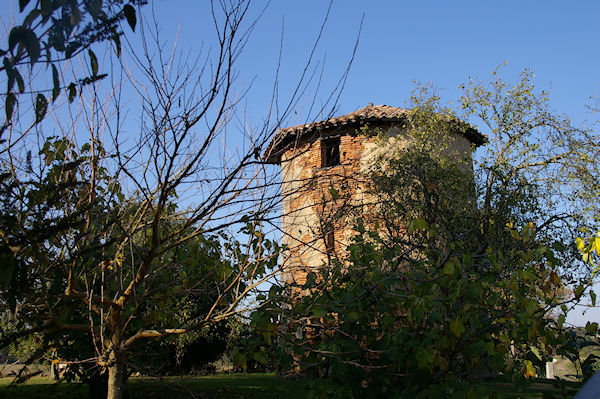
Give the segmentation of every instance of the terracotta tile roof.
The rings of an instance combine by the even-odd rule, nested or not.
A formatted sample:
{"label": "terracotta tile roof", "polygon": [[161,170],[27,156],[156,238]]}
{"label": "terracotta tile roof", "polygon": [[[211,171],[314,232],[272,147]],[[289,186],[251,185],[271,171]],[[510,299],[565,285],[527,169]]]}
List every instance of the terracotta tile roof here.
{"label": "terracotta tile roof", "polygon": [[[346,115],[312,123],[299,125],[282,129],[277,132],[265,151],[263,157],[267,163],[278,163],[282,154],[291,143],[301,140],[311,134],[331,129],[346,127],[357,127],[367,123],[386,122],[404,122],[411,111],[410,109],[399,108],[386,105],[370,105],[359,109]],[[457,120],[458,123],[466,125],[467,129],[464,132],[465,136],[475,145],[480,145],[486,142],[488,138],[464,122]]]}

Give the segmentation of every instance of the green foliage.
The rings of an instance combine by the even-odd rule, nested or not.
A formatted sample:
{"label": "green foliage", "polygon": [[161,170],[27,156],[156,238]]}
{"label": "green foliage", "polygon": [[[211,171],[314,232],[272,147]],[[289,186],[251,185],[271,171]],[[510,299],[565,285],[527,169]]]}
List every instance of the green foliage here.
{"label": "green foliage", "polygon": [[565,343],[561,348],[561,354],[566,358],[570,360],[575,367],[576,373],[575,377],[583,381],[587,380],[595,374],[600,368],[600,357],[597,352],[599,345],[597,335],[598,323],[588,323],[584,329],[569,329],[565,335]]}
{"label": "green foliage", "polygon": [[[482,393],[473,389],[471,382],[501,373],[519,379],[535,375],[535,367],[542,369],[552,350],[561,342],[555,331],[557,322],[547,314],[556,290],[549,281],[549,274],[556,270],[556,261],[550,252],[533,245],[525,251],[496,252],[491,250],[480,256],[469,257],[463,250],[451,251],[443,258],[432,252],[412,265],[396,262],[405,247],[399,243],[382,251],[377,239],[382,239],[377,232],[370,232],[375,239],[358,236],[349,248],[351,256],[347,271],[338,266],[333,269],[331,281],[305,286],[313,293],[289,303],[277,296],[270,298],[284,332],[281,336],[283,346],[302,372],[315,376],[327,376],[313,382],[312,391],[316,397],[419,397],[447,396],[450,391],[457,397],[476,396]],[[466,242],[454,241],[455,248],[470,246]],[[265,322],[254,325],[265,332]],[[257,316],[253,316],[253,321],[262,320]]]}
{"label": "green foliage", "polygon": [[[597,322],[587,322],[583,332],[574,330],[570,331],[567,343],[563,348],[564,356],[568,358],[574,365],[579,376],[584,381],[590,378],[600,367],[600,357],[597,352],[600,346],[597,336],[599,327]],[[592,278],[595,277],[600,269],[600,264],[595,264],[600,254],[600,233],[586,237],[586,239],[577,236],[576,245],[581,254],[583,261],[591,267]],[[591,283],[591,278],[589,284],[581,284],[575,288],[574,294],[578,298],[585,299],[584,294]],[[589,304],[595,307],[597,298],[592,286],[589,290]]]}
{"label": "green foliage", "polygon": [[[85,258],[88,263],[105,247],[100,241],[100,222],[106,218],[111,219],[113,206],[121,195],[119,186],[110,174],[102,167],[97,168],[94,190],[98,193],[93,202],[83,205],[82,201],[88,198],[92,183],[88,178],[91,149],[88,143],[80,149],[64,138],[50,137],[45,143],[39,155],[45,167],[43,176],[30,175],[22,179],[6,170],[0,183],[2,238],[0,245],[0,256],[3,260],[3,279],[1,283],[3,298],[14,312],[19,303],[23,323],[43,320],[37,312],[37,306],[45,301],[39,294],[55,295],[65,291],[65,279],[68,272],[67,264],[72,259]],[[76,242],[86,236],[89,240],[87,246],[78,249]],[[97,145],[95,153],[102,153],[103,149]],[[99,222],[93,225],[92,220]]]}
{"label": "green foliage", "polygon": [[[576,258],[573,246],[564,245],[585,220],[585,209],[577,206],[585,196],[573,196],[574,169],[593,177],[594,170],[577,156],[588,144],[588,132],[573,127],[567,119],[555,115],[548,109],[546,92],[537,93],[531,84],[532,75],[526,71],[512,88],[495,76],[489,86],[471,81],[460,101],[466,118],[475,117],[488,129],[489,141],[472,172],[471,153],[460,149],[460,133],[468,134],[470,126],[458,120],[451,110],[439,106],[439,98],[427,86],[414,95],[415,106],[404,127],[403,137],[410,145],[396,145],[397,138],[381,138],[365,174],[366,193],[377,200],[358,219],[355,237],[344,255],[310,274],[305,285],[295,289],[305,294],[290,296],[294,287],[272,290],[262,310],[253,316],[254,327],[265,332],[277,325],[282,365],[315,377],[310,390],[314,397],[485,397],[486,387],[473,382],[500,375],[520,384],[538,375],[554,354],[563,352],[571,339],[563,329],[567,308],[564,304],[580,299],[585,290],[586,268]],[[570,297],[567,286],[581,287]]]}
{"label": "green foliage", "polygon": [[[26,363],[33,353],[38,353],[43,346],[42,342],[43,340],[40,334],[32,334],[20,339],[16,339],[0,351],[0,356],[4,362],[9,364],[13,362]],[[18,322],[9,312],[5,311],[0,315],[0,339],[8,335],[17,330]]]}
{"label": "green foliage", "polygon": [[[142,196],[126,197],[116,177],[103,166],[109,157],[98,143],[86,143],[78,147],[65,137],[52,137],[44,142],[37,158],[28,157],[28,169],[18,174],[6,168],[1,175],[0,252],[1,265],[0,298],[1,309],[14,323],[0,332],[0,348],[34,337],[39,340],[38,350],[29,357],[70,363],[65,377],[70,380],[78,379],[88,383],[92,393],[106,388],[106,367],[112,365],[106,360],[115,351],[110,344],[118,333],[120,357],[127,360],[129,371],[164,374],[159,362],[173,365],[175,370],[190,371],[217,359],[226,350],[234,316],[240,311],[239,302],[277,267],[278,245],[265,237],[259,226],[248,218],[234,238],[225,231],[203,232],[177,212],[177,207],[167,200],[156,228],[156,202],[145,201]],[[125,296],[128,281],[136,282],[130,301],[116,302],[117,298]],[[30,167],[34,162],[42,168],[34,172]],[[161,344],[160,337],[175,336]],[[143,345],[147,338],[155,338],[149,345]],[[158,227],[162,240],[155,239]]]}

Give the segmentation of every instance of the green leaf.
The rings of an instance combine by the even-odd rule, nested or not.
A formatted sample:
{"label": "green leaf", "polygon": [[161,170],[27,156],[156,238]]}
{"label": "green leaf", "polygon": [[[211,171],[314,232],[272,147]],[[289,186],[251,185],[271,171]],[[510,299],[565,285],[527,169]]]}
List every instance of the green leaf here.
{"label": "green leaf", "polygon": [[460,320],[453,320],[449,322],[449,327],[452,333],[457,337],[461,337],[466,330],[466,329],[463,324]]}
{"label": "green leaf", "polygon": [[262,352],[254,352],[253,355],[254,360],[264,365],[265,365],[269,362],[268,361],[264,353]]}
{"label": "green leaf", "polygon": [[19,0],[19,12],[23,12],[23,11],[29,2],[31,0]]}
{"label": "green leaf", "polygon": [[528,300],[525,306],[526,313],[529,315],[533,315],[539,308],[539,307],[538,303],[534,300]]}
{"label": "green leaf", "polygon": [[112,38],[115,45],[115,50],[118,58],[121,54],[121,46],[120,37],[116,30],[113,30]]}
{"label": "green leaf", "polygon": [[244,370],[248,369],[247,368],[247,365],[246,356],[243,354],[239,352],[237,352],[234,356],[234,362],[236,365]]}
{"label": "green leaf", "polygon": [[532,346],[530,349],[533,354],[534,354],[541,362],[542,358],[540,351],[537,347]]}
{"label": "green leaf", "polygon": [[585,286],[581,285],[578,285],[574,290],[574,295],[576,299],[579,299],[583,293],[585,289]]}
{"label": "green leaf", "polygon": [[455,270],[454,263],[455,262],[449,261],[445,263],[443,268],[442,270],[442,274],[447,275],[453,275]]}
{"label": "green leaf", "polygon": [[519,270],[518,273],[519,278],[525,282],[528,282],[535,281],[537,277],[533,272],[526,270]]}
{"label": "green leaf", "polygon": [[77,93],[76,87],[74,83],[70,83],[67,90],[68,90],[68,99],[69,103],[72,103],[74,100]]}
{"label": "green leaf", "polygon": [[469,268],[473,265],[473,262],[472,257],[470,253],[466,253],[464,254],[463,255],[463,262],[466,267]]}
{"label": "green leaf", "polygon": [[71,3],[71,9],[70,22],[71,26],[77,26],[81,21],[82,16],[77,4],[75,1]]}
{"label": "green leaf", "polygon": [[407,229],[409,233],[420,230],[425,230],[429,227],[428,226],[427,222],[421,217],[417,217],[410,222],[408,227]]}
{"label": "green leaf", "polygon": [[7,288],[9,288],[12,282],[14,274],[16,267],[13,257],[8,257],[8,259],[3,259],[3,264],[2,275],[0,278],[0,286]]}
{"label": "green leaf", "polygon": [[417,364],[420,369],[423,369],[428,367],[432,364],[434,356],[434,352],[431,348],[427,347],[421,347],[419,348],[418,348],[415,354],[417,358]]}
{"label": "green leaf", "polygon": [[137,21],[136,16],[136,12],[133,6],[129,4],[126,4],[123,8],[123,12],[131,29],[135,32],[136,23]]}
{"label": "green leaf", "polygon": [[263,338],[268,345],[272,345],[272,334],[268,332],[263,332],[262,337],[263,335]]}
{"label": "green leaf", "polygon": [[557,327],[560,328],[562,328],[563,325],[566,320],[566,316],[564,314],[560,314],[558,317],[557,323]]}
{"label": "green leaf", "polygon": [[67,58],[71,58],[75,52],[79,49],[80,45],[80,43],[76,41],[72,41],[67,44],[65,51],[65,57]]}
{"label": "green leaf", "polygon": [[516,240],[520,240],[521,236],[520,238],[519,232],[515,229],[509,229],[509,231],[512,237]]}
{"label": "green leaf", "polygon": [[46,114],[47,108],[48,103],[46,98],[43,94],[39,93],[37,96],[36,100],[35,111],[35,122],[38,123],[43,120]]}
{"label": "green leaf", "polygon": [[93,76],[96,77],[98,72],[98,63],[97,58],[92,50],[89,50],[88,52],[90,59],[90,64]]}
{"label": "green leaf", "polygon": [[21,75],[17,69],[14,70],[14,75],[18,85],[18,89],[20,93],[23,93],[25,88],[24,81]]}
{"label": "green leaf", "polygon": [[17,26],[12,29],[9,35],[9,48],[11,51],[15,48],[18,43],[22,44],[25,48],[27,52],[32,66],[38,59],[40,55],[41,51],[39,41],[35,33],[31,29],[21,26]]}
{"label": "green leaf", "polygon": [[337,190],[335,188],[331,187],[329,190],[329,192],[334,200],[337,200],[339,198],[339,194]]}
{"label": "green leaf", "polygon": [[7,120],[10,120],[12,116],[16,102],[16,97],[14,93],[8,93],[6,97],[5,105],[6,117]]}
{"label": "green leaf", "polygon": [[590,290],[590,294],[591,302],[592,306],[596,306],[596,295],[594,291],[592,290]]}
{"label": "green leaf", "polygon": [[588,321],[585,326],[586,334],[593,335],[595,335],[596,334],[598,330],[598,326],[599,326],[597,322],[594,322],[592,323]]}
{"label": "green leaf", "polygon": [[52,101],[54,102],[60,93],[60,83],[59,78],[58,71],[55,65],[53,64],[52,64],[53,84],[52,97]]}
{"label": "green leaf", "polygon": [[499,266],[497,258],[495,254],[494,253],[490,253],[488,256],[488,258],[491,264],[495,267]]}
{"label": "green leaf", "polygon": [[325,308],[321,307],[315,307],[312,312],[313,316],[319,318],[323,317],[327,314],[327,310]]}
{"label": "green leaf", "polygon": [[40,4],[40,8],[42,15],[44,19],[48,18],[51,14],[53,10],[52,4],[52,0],[41,0]]}
{"label": "green leaf", "polygon": [[531,378],[535,377],[536,373],[535,367],[534,367],[532,362],[529,360],[527,360],[523,363],[525,364],[522,370],[523,373],[526,378]]}
{"label": "green leaf", "polygon": [[48,41],[48,46],[46,48],[48,56],[48,60],[50,60],[50,55],[49,53],[50,47],[54,48],[57,52],[62,52],[66,50],[65,45],[65,39],[63,30],[58,27],[56,20],[53,19],[53,25],[50,29]]}
{"label": "green leaf", "polygon": [[317,279],[317,274],[313,272],[309,272],[306,277],[306,281],[305,285],[307,286],[311,286],[314,285]]}
{"label": "green leaf", "polygon": [[86,9],[93,18],[97,18],[100,14],[102,11],[102,0],[87,0],[85,4]]}

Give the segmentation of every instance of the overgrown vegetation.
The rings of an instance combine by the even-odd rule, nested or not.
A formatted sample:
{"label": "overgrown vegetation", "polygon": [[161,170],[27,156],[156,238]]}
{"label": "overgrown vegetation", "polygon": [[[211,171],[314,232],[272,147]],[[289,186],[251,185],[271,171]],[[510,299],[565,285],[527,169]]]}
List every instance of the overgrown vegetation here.
{"label": "overgrown vegetation", "polygon": [[[584,156],[595,144],[588,131],[579,129],[548,110],[546,92],[536,92],[531,82],[532,75],[526,70],[512,87],[494,75],[489,85],[471,81],[461,101],[465,117],[475,116],[490,138],[471,171],[470,157],[453,150],[454,136],[467,126],[450,122],[458,119],[450,110],[440,107],[436,95],[426,88],[415,95],[415,105],[403,134],[411,145],[395,147],[394,138],[381,138],[379,154],[365,173],[366,191],[374,199],[358,220],[355,237],[344,255],[310,274],[305,285],[300,287],[306,295],[291,297],[289,287],[273,289],[264,309],[253,315],[254,328],[261,330],[266,341],[278,341],[285,367],[316,377],[310,390],[315,397],[475,397],[487,395],[486,386],[473,383],[502,375],[519,384],[544,373],[545,363],[557,354],[566,354],[573,343],[571,333],[563,328],[568,305],[580,300],[590,286],[589,272],[579,260],[573,238],[590,220],[581,201],[586,195],[574,195],[570,185],[599,178]],[[589,333],[595,335],[598,325],[588,325]]]}

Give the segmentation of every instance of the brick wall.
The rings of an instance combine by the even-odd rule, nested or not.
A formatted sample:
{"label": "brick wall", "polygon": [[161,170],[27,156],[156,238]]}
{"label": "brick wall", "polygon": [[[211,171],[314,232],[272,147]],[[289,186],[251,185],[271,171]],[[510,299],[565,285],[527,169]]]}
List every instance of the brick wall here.
{"label": "brick wall", "polygon": [[[337,130],[329,131],[320,138],[314,138],[286,151],[281,158],[283,207],[282,224],[282,243],[288,247],[284,260],[284,280],[289,283],[303,284],[309,272],[327,265],[329,256],[337,256],[341,259],[346,247],[355,233],[353,228],[358,218],[366,219],[367,225],[373,225],[374,220],[369,220],[369,208],[377,200],[365,194],[363,176],[365,165],[372,154],[382,150],[378,145],[376,134],[382,131],[396,139],[390,143],[395,146],[409,146],[411,141],[403,137],[401,129],[388,124],[374,127],[365,134],[350,130]],[[340,137],[340,165],[327,168],[322,167],[322,141],[332,137]],[[451,148],[470,162],[470,142],[463,136],[457,136],[452,144]],[[333,246],[328,246],[332,234]]]}

